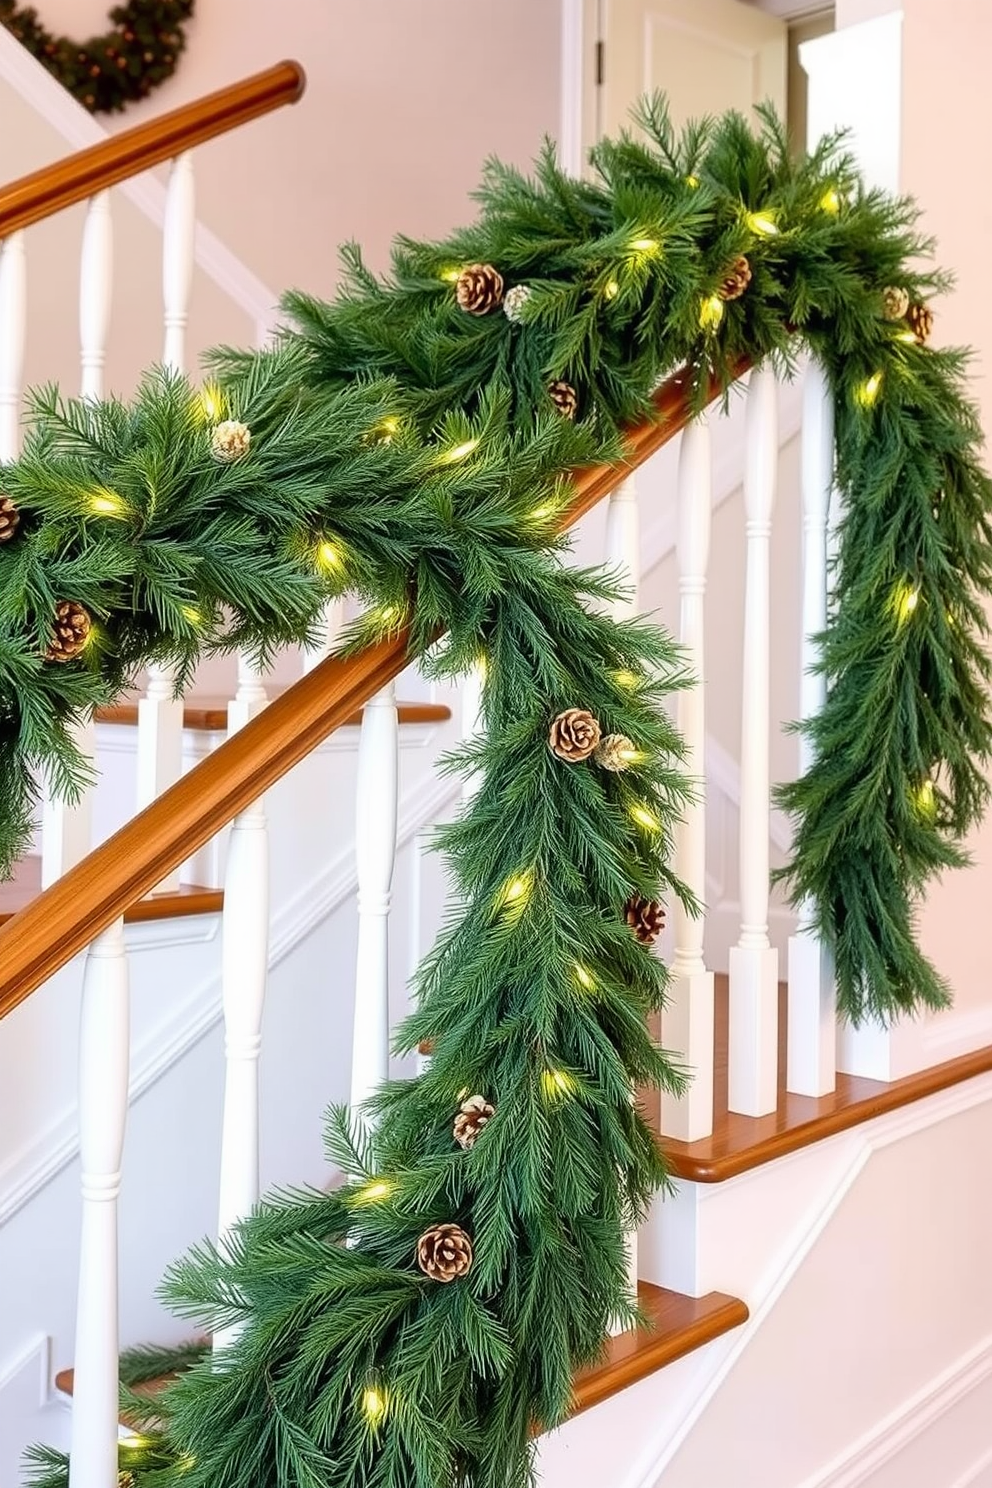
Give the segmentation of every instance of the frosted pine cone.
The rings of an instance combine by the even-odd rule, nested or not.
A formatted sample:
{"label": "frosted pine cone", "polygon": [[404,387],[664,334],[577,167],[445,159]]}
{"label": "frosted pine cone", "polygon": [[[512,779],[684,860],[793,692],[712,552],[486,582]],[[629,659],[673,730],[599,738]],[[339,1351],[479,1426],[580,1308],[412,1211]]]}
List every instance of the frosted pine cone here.
{"label": "frosted pine cone", "polygon": [[58,602],[56,608],[54,634],[45,653],[45,660],[62,663],[72,660],[82,652],[88,640],[91,628],[91,618],[85,607],[74,601],[64,600]]}
{"label": "frosted pine cone", "polygon": [[574,388],[567,382],[563,380],[556,380],[549,385],[548,392],[551,399],[560,414],[567,419],[574,419],[578,408],[578,396]]}
{"label": "frosted pine cone", "polygon": [[558,715],[553,722],[549,734],[549,747],[559,760],[569,763],[583,762],[593,754],[600,742],[601,732],[599,723],[587,709],[571,708]]}
{"label": "frosted pine cone", "polygon": [[657,901],[646,899],[634,893],[628,900],[625,906],[625,920],[641,943],[647,945],[653,944],[661,934],[665,923],[665,912],[663,906]]}
{"label": "frosted pine cone", "polygon": [[213,429],[211,437],[211,451],[215,459],[223,463],[231,463],[244,457],[249,449],[251,437],[249,428],[244,424],[235,420],[227,420],[220,423]]}
{"label": "frosted pine cone", "polygon": [[20,517],[17,509],[12,499],[5,494],[0,493],[0,544],[12,539],[19,525]]}
{"label": "frosted pine cone", "polygon": [[595,762],[604,769],[613,772],[620,772],[629,768],[637,752],[630,738],[621,734],[610,734],[602,739],[595,751]]}
{"label": "frosted pine cone", "polygon": [[886,320],[897,321],[905,317],[909,308],[909,296],[906,290],[900,286],[889,286],[883,290],[882,296],[883,313]]}
{"label": "frosted pine cone", "polygon": [[460,308],[470,314],[483,315],[499,307],[503,298],[503,278],[492,265],[472,264],[461,270],[456,283],[456,299]]}
{"label": "frosted pine cone", "polygon": [[431,1228],[420,1237],[417,1247],[417,1260],[419,1268],[430,1278],[441,1283],[448,1283],[466,1274],[471,1267],[473,1259],[472,1243],[469,1236],[456,1224],[441,1224]]}
{"label": "frosted pine cone", "polygon": [[494,1106],[486,1101],[485,1097],[477,1094],[470,1097],[462,1103],[453,1123],[453,1139],[465,1150],[470,1150],[482,1129],[494,1114]]}
{"label": "frosted pine cone", "polygon": [[742,296],[751,282],[752,272],[748,258],[744,255],[739,255],[727,269],[718,290],[718,297],[724,301],[736,300]]}
{"label": "frosted pine cone", "polygon": [[934,319],[932,310],[923,302],[914,302],[909,306],[906,316],[907,323],[918,344],[922,345],[926,343],[931,333]]}
{"label": "frosted pine cone", "polygon": [[514,323],[520,323],[522,309],[532,293],[530,285],[519,284],[510,288],[505,294],[502,307],[507,319]]}

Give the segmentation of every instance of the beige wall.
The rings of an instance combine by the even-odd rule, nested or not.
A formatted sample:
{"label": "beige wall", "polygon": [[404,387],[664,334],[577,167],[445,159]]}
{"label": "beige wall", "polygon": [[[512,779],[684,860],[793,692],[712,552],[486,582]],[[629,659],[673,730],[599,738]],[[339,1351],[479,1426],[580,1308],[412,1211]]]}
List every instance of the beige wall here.
{"label": "beige wall", "polygon": [[[177,77],[110,126],[116,128],[178,105],[287,57],[304,63],[309,87],[301,103],[203,148],[198,155],[199,208],[202,219],[273,289],[297,286],[325,295],[337,279],[336,244],[353,237],[368,246],[370,262],[382,268],[393,233],[437,236],[469,219],[474,209],[468,198],[489,153],[526,166],[546,134],[557,135],[559,112],[559,0],[288,0],[200,0]],[[77,34],[105,24],[106,0],[45,0],[45,20]]]}

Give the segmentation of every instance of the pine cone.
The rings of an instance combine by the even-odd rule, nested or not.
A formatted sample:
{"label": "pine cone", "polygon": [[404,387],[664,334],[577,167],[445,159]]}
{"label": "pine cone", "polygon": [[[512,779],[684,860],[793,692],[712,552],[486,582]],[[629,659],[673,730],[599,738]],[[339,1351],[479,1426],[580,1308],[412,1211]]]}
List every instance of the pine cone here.
{"label": "pine cone", "polygon": [[595,751],[600,741],[601,735],[600,725],[589,711],[577,708],[570,708],[558,715],[553,722],[549,734],[549,747],[556,757],[568,763],[577,763],[588,759]]}
{"label": "pine cone", "polygon": [[448,1283],[466,1274],[471,1267],[473,1259],[472,1243],[469,1236],[456,1224],[441,1224],[431,1228],[420,1237],[417,1247],[417,1260],[419,1268],[430,1278],[441,1283]]}
{"label": "pine cone", "polygon": [[57,602],[53,637],[45,653],[45,660],[56,662],[67,662],[80,654],[86,645],[91,630],[91,618],[85,607],[74,601],[65,600]]}
{"label": "pine cone", "polygon": [[465,1150],[470,1150],[482,1129],[494,1114],[494,1106],[481,1095],[473,1095],[462,1103],[453,1123],[453,1139]]}
{"label": "pine cone", "polygon": [[602,739],[595,751],[595,763],[610,772],[620,772],[628,769],[636,752],[633,742],[627,737],[621,734],[610,734]]}
{"label": "pine cone", "polygon": [[548,392],[551,399],[560,414],[567,419],[574,419],[578,408],[578,396],[574,388],[564,380],[556,380],[549,385]]}
{"label": "pine cone", "polygon": [[532,293],[531,286],[524,284],[519,284],[510,288],[505,294],[502,307],[507,319],[514,323],[519,323],[521,319],[521,312],[524,305]]}
{"label": "pine cone", "polygon": [[6,542],[13,538],[20,521],[19,513],[12,499],[5,494],[0,493],[0,543]]}
{"label": "pine cone", "polygon": [[664,927],[665,921],[665,912],[663,906],[657,901],[646,899],[634,893],[627,901],[624,910],[626,923],[631,927],[638,941],[646,945],[651,945],[658,939]]}
{"label": "pine cone", "polygon": [[744,255],[739,255],[727,269],[717,292],[720,299],[724,301],[736,300],[742,296],[751,282],[752,272],[748,258]]}
{"label": "pine cone", "polygon": [[882,300],[883,312],[885,319],[892,321],[902,320],[906,315],[909,308],[909,296],[906,290],[900,286],[889,286],[882,291]]}
{"label": "pine cone", "polygon": [[915,302],[910,305],[906,314],[907,323],[919,345],[925,344],[931,333],[934,319],[932,310],[924,302]]}
{"label": "pine cone", "polygon": [[249,428],[244,424],[235,420],[227,420],[220,423],[213,429],[211,437],[211,451],[215,459],[223,463],[232,463],[247,454],[251,437]]}
{"label": "pine cone", "polygon": [[460,308],[473,315],[483,315],[499,307],[503,298],[503,278],[492,265],[472,264],[461,270],[456,283],[456,299]]}
{"label": "pine cone", "polygon": [[118,1472],[117,1482],[118,1488],[136,1488],[136,1480],[133,1473],[128,1469]]}

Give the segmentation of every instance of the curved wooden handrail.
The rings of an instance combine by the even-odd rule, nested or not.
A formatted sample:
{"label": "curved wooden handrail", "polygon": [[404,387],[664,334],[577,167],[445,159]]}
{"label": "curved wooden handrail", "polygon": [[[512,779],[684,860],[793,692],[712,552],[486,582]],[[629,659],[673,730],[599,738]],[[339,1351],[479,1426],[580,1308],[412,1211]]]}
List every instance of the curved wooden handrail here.
{"label": "curved wooden handrail", "polygon": [[44,219],[107,188],[284,105],[296,102],[306,89],[306,74],[296,61],[284,61],[268,69],[116,135],[0,188],[0,238]]}
{"label": "curved wooden handrail", "polygon": [[[297,764],[410,662],[408,630],[346,659],[329,658],[292,686],[167,791],[0,928],[0,1019],[10,1012],[111,923]],[[658,417],[629,432],[622,464],[591,467],[575,473],[573,498],[560,519],[564,531],[615,487],[626,472],[638,466],[685,427],[692,416],[683,373],[660,386],[654,400]],[[736,379],[748,369],[743,359],[732,369]],[[714,383],[709,390],[709,402],[720,392]]]}

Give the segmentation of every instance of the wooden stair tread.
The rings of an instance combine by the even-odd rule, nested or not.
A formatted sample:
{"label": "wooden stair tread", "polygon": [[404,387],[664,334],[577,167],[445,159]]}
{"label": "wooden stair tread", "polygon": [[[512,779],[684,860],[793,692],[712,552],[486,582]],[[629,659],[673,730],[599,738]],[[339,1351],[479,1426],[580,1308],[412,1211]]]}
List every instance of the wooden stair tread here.
{"label": "wooden stair tread", "polygon": [[[638,1284],[638,1303],[649,1325],[608,1339],[601,1364],[579,1371],[575,1379],[572,1415],[585,1411],[746,1322],[750,1313],[744,1301],[716,1291],[696,1299],[643,1281]],[[73,1393],[74,1371],[68,1368],[55,1376],[55,1388],[68,1396]],[[169,1375],[136,1387],[136,1392],[152,1398],[169,1382]]]}
{"label": "wooden stair tread", "polygon": [[[228,697],[204,695],[187,698],[184,702],[183,715],[183,728],[199,731],[226,732]],[[444,705],[424,702],[397,702],[399,725],[438,724],[448,721],[452,716],[450,708]],[[135,693],[124,697],[114,704],[96,709],[94,715],[96,722],[133,726],[137,726],[139,694]],[[347,718],[342,726],[356,726],[360,724],[363,710],[359,709]],[[271,686],[267,688],[270,701],[286,691],[286,687]]]}
{"label": "wooden stair tread", "polygon": [[714,1129],[711,1136],[689,1144],[662,1136],[661,1144],[675,1176],[708,1184],[722,1181],[981,1074],[992,1071],[992,1045],[887,1083],[838,1073],[834,1093],[815,1099],[786,1092],[787,1034],[787,987],[780,984],[779,1022],[778,1103],[776,1112],[756,1119],[727,1111],[729,989],[727,976],[717,974],[715,981]]}
{"label": "wooden stair tread", "polygon": [[[223,890],[193,885],[181,885],[178,890],[170,892],[155,892],[131,906],[125,913],[124,918],[127,924],[185,916],[219,913],[223,907]],[[4,923],[41,893],[41,861],[39,857],[28,857],[19,861],[15,868],[15,876],[9,881],[0,883],[0,924]]]}

